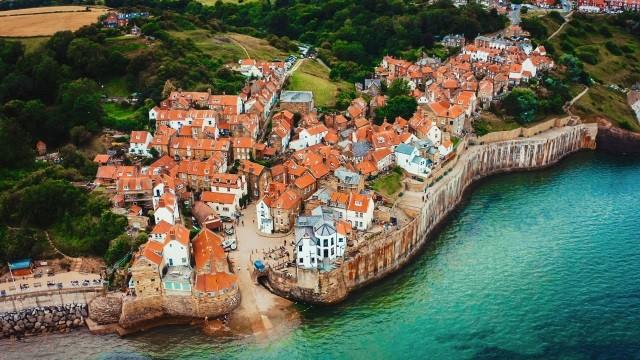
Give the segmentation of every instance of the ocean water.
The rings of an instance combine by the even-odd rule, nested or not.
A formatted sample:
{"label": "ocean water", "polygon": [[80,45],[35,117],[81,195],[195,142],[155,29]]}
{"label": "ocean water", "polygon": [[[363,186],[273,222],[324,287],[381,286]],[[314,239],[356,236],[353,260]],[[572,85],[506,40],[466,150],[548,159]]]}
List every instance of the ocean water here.
{"label": "ocean water", "polygon": [[86,331],[30,338],[22,341],[0,341],[0,358],[83,359],[214,359],[495,359],[640,359],[640,159],[622,158],[601,153],[585,152],[571,156],[555,167],[541,171],[495,176],[480,183],[438,236],[413,263],[397,274],[356,293],[347,301],[335,307],[299,306],[302,316],[301,324],[282,335],[259,341],[252,337],[222,339],[203,336],[198,330],[187,327],[167,327],[124,338],[91,335]]}

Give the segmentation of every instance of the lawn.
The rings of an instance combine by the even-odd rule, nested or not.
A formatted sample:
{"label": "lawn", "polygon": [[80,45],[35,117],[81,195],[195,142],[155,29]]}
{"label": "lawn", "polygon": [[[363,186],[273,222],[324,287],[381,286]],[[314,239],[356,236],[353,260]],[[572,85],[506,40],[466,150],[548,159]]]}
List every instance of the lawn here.
{"label": "lawn", "polygon": [[129,131],[137,129],[139,130],[145,124],[141,122],[141,118],[137,114],[137,108],[125,106],[115,103],[103,103],[103,109],[105,113],[105,126],[123,131]]}
{"label": "lawn", "polygon": [[130,57],[138,53],[142,49],[146,48],[147,46],[142,38],[138,37],[130,36],[117,36],[119,37],[106,38],[106,44],[113,50],[118,51],[125,55]]}
{"label": "lawn", "polygon": [[353,90],[353,84],[344,81],[336,82],[329,79],[329,70],[318,62],[314,60],[305,59],[303,64],[295,71],[289,79],[288,90],[305,91],[312,91],[313,93],[316,106],[323,107],[334,107],[336,102],[336,98],[340,90]]}
{"label": "lawn", "polygon": [[104,83],[103,91],[107,96],[114,97],[126,97],[130,95],[130,92],[128,88],[127,83],[124,77],[114,78],[109,80]]}
{"label": "lawn", "polygon": [[512,119],[500,117],[493,113],[488,111],[482,111],[479,119],[474,121],[472,125],[477,134],[481,136],[487,133],[499,131],[504,131],[516,129],[521,126],[517,122]]}
{"label": "lawn", "polygon": [[215,34],[203,29],[196,30],[174,31],[169,33],[175,37],[181,39],[191,39],[197,47],[206,54],[225,63],[237,63],[238,59],[247,58],[247,54],[242,46],[246,49],[250,57],[261,60],[270,60],[274,58],[283,57],[284,53],[270,45],[266,40],[240,34],[232,33],[221,33]]}
{"label": "lawn", "polygon": [[388,174],[377,178],[371,183],[371,187],[376,191],[386,196],[392,196],[396,193],[401,190],[402,186],[402,176],[399,172],[393,171]]}

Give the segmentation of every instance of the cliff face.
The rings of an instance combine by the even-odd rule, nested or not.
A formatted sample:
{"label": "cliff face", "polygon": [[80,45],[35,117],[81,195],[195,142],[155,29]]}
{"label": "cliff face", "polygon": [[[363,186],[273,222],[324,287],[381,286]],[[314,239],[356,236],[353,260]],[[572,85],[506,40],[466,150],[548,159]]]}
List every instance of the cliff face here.
{"label": "cliff face", "polygon": [[431,187],[427,192],[428,196],[420,205],[410,201],[407,205],[415,215],[413,220],[398,230],[383,233],[365,241],[363,246],[351,250],[346,260],[334,270],[327,272],[308,271],[299,269],[296,276],[287,276],[269,269],[267,274],[268,286],[277,294],[294,300],[312,303],[332,304],[344,300],[350,292],[379,279],[397,270],[407,263],[432,236],[436,228],[459,203],[469,185],[478,179],[501,172],[536,169],[552,165],[567,155],[582,149],[594,149],[597,130],[595,123],[554,129],[531,138],[499,142],[486,145],[473,146],[461,155],[456,165],[449,174]]}
{"label": "cliff face", "polygon": [[640,154],[640,134],[632,132],[622,129],[613,127],[609,121],[601,119],[598,123],[597,145],[599,149],[614,153],[629,154]]}

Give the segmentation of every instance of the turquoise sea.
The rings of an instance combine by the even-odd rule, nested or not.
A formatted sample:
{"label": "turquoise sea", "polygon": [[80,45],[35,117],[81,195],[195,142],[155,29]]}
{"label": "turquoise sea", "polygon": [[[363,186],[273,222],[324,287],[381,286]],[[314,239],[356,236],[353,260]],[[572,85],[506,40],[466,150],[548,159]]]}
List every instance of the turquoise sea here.
{"label": "turquoise sea", "polygon": [[283,336],[257,343],[252,339],[219,339],[207,337],[188,327],[167,327],[122,339],[115,336],[92,336],[86,332],[30,338],[20,342],[0,341],[0,358],[113,359],[163,358],[168,359],[428,359],[640,359],[640,159],[622,158],[596,152],[585,152],[571,156],[553,168],[541,171],[495,176],[479,184],[437,237],[413,263],[399,273],[356,293],[347,302],[331,308],[301,306],[302,323]]}

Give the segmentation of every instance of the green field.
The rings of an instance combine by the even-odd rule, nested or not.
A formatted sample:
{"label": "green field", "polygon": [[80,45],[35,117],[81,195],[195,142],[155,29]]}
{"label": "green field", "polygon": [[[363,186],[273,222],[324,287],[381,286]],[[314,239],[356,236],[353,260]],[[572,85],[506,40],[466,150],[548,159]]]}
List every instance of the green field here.
{"label": "green field", "polygon": [[388,174],[380,177],[376,179],[371,183],[371,187],[376,191],[386,196],[391,196],[398,192],[402,187],[402,176],[400,172],[393,171]]}
{"label": "green field", "polygon": [[122,53],[126,56],[130,56],[135,55],[138,51],[147,47],[147,45],[143,39],[138,37],[126,36],[117,36],[119,37],[106,38],[106,44],[112,49],[118,51]]}
{"label": "green field", "polygon": [[336,82],[329,79],[329,70],[318,62],[314,60],[305,59],[303,63],[293,74],[289,79],[288,90],[305,91],[312,91],[314,95],[314,99],[316,106],[323,107],[334,107],[336,102],[336,98],[339,92],[343,90],[353,90],[353,84],[344,81]]}
{"label": "green field", "polygon": [[232,33],[224,33],[214,34],[206,30],[200,29],[196,30],[174,31],[169,33],[173,36],[180,39],[191,39],[197,47],[206,54],[225,63],[236,63],[240,59],[249,57],[261,60],[270,60],[274,58],[282,58],[286,53],[270,45],[266,40],[240,34]]}

